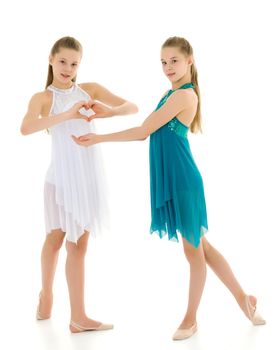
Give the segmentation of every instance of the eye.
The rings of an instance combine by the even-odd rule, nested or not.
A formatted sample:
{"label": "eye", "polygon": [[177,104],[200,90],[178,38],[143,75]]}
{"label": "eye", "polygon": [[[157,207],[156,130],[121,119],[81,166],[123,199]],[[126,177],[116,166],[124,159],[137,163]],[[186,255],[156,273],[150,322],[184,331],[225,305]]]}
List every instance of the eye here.
{"label": "eye", "polygon": [[73,63],[72,66],[75,67],[79,64],[76,63]]}
{"label": "eye", "polygon": [[177,61],[178,60],[174,59],[173,58],[172,63],[176,63]]}
{"label": "eye", "polygon": [[166,64],[166,62],[162,61],[162,65],[165,66]]}
{"label": "eye", "polygon": [[64,60],[60,60],[60,63],[64,64],[66,62]]}

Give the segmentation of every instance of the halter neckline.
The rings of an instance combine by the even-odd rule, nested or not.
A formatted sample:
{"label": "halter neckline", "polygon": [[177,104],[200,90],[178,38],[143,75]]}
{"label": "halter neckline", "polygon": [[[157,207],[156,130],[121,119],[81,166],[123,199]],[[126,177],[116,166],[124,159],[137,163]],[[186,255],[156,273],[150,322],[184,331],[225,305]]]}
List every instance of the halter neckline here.
{"label": "halter neckline", "polygon": [[67,94],[72,92],[75,86],[75,84],[73,84],[70,88],[64,89],[56,87],[55,86],[51,84],[51,85],[48,86],[47,89],[52,91],[64,94]]}
{"label": "halter neckline", "polygon": [[194,84],[191,82],[190,83],[186,83],[179,87],[173,90],[172,88],[171,91],[175,91],[180,89],[189,88],[194,88]]}

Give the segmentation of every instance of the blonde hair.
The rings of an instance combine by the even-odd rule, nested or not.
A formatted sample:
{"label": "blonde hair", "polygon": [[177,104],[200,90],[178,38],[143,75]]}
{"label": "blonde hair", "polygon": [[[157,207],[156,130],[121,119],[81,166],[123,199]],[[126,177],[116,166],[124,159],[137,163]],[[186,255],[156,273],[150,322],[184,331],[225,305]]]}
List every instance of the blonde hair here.
{"label": "blonde hair", "polygon": [[[51,50],[50,55],[53,56],[59,52],[61,48],[72,49],[81,53],[82,55],[82,46],[79,41],[72,37],[67,36],[61,38],[55,42]],[[49,63],[48,70],[48,75],[47,77],[46,88],[52,83],[53,79],[53,72],[52,67]],[[74,82],[76,81],[76,77],[75,77],[71,80]]]}
{"label": "blonde hair", "polygon": [[[194,61],[191,67],[191,82],[192,82],[194,86],[194,90],[198,98],[198,102],[196,114],[190,126],[190,128],[191,132],[195,133],[199,131],[202,131],[201,124],[201,103],[200,92],[198,82],[198,75],[196,67]],[[185,54],[188,58],[188,56],[193,56],[193,49],[189,42],[184,38],[175,36],[169,38],[163,43],[162,48],[171,47],[175,47],[179,49],[181,53]]]}

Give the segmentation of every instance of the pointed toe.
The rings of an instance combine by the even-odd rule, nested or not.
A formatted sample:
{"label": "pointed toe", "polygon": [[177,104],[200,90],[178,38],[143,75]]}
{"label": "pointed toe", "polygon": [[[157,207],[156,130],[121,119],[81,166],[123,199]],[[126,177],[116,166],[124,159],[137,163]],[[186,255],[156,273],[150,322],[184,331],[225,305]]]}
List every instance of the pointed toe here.
{"label": "pointed toe", "polygon": [[189,338],[197,331],[197,323],[195,323],[195,324],[188,328],[184,329],[177,329],[177,330],[174,334],[172,339],[175,340],[181,340]]}
{"label": "pointed toe", "polygon": [[250,301],[250,299],[248,295],[246,295],[245,300],[247,311],[248,314],[251,321],[253,325],[265,325],[266,323],[265,319],[261,316],[257,309],[257,307],[252,305]]}

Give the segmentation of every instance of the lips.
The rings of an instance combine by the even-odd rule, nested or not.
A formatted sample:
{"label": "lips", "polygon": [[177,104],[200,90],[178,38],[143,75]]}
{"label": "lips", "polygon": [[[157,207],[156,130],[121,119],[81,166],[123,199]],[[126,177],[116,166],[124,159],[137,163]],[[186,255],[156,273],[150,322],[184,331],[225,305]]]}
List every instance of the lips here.
{"label": "lips", "polygon": [[66,79],[70,77],[70,75],[61,73],[61,76]]}
{"label": "lips", "polygon": [[176,74],[174,73],[168,73],[167,75],[168,77],[172,77]]}

